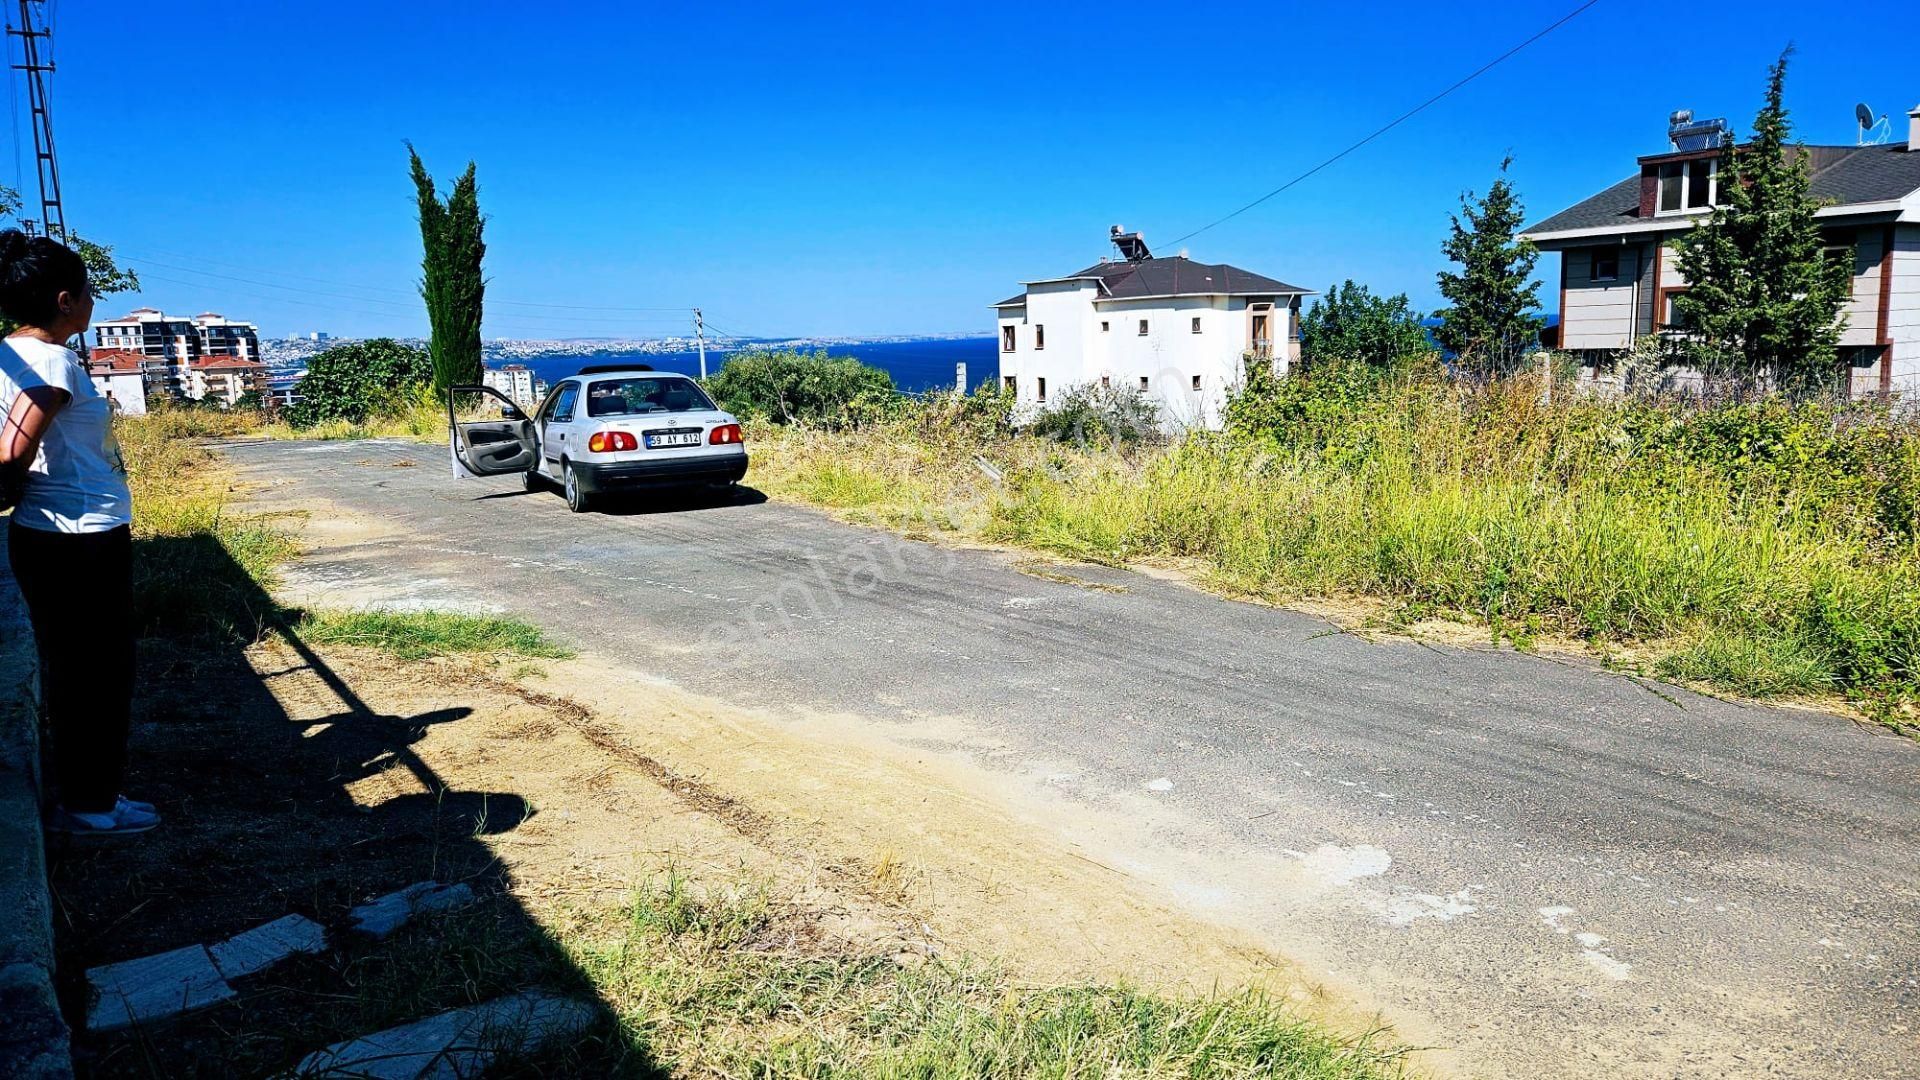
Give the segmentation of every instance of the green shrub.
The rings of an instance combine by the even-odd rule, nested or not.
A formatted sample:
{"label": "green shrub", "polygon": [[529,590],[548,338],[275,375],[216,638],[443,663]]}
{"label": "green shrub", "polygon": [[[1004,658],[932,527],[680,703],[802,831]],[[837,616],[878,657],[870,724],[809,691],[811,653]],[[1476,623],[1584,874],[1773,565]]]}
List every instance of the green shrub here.
{"label": "green shrub", "polygon": [[295,427],[310,427],[332,420],[358,424],[377,412],[402,412],[419,396],[419,388],[430,384],[434,374],[428,350],[382,338],[333,346],[315,355],[309,362],[306,376],[298,384],[300,399],[287,410],[287,421]]}
{"label": "green shrub", "polygon": [[1130,444],[1159,437],[1159,409],[1154,399],[1131,390],[1086,383],[1064,390],[1051,407],[1038,412],[1026,427],[1031,434],[1057,441],[1083,445],[1092,440]]}
{"label": "green shrub", "polygon": [[889,373],[850,358],[831,358],[823,351],[804,353],[792,350],[764,351],[745,351],[731,356],[707,382],[708,390],[723,407],[745,418],[766,418],[777,423],[802,423],[829,428],[848,427],[866,416],[881,414],[893,406],[894,385]]}

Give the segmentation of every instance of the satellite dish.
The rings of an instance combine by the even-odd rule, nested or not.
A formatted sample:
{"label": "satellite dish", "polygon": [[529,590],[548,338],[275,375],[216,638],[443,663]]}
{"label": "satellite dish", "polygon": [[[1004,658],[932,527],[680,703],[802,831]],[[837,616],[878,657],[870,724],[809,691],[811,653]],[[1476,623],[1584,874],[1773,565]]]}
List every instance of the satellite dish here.
{"label": "satellite dish", "polygon": [[1863,146],[1884,144],[1891,136],[1891,126],[1889,117],[1885,115],[1876,118],[1871,108],[1865,103],[1856,104],[1856,119],[1860,129],[1857,134],[1856,145]]}

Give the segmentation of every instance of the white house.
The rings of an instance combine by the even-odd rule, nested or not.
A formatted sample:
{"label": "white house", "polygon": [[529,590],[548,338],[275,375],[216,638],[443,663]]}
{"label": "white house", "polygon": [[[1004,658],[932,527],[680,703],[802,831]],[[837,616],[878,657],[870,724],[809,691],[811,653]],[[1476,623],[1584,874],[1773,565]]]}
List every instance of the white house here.
{"label": "white house", "polygon": [[1155,259],[1140,236],[1114,226],[1110,235],[1123,260],[1101,262],[1073,274],[1027,282],[1025,293],[997,304],[1001,377],[1023,406],[1045,408],[1070,388],[1095,384],[1127,388],[1154,398],[1166,423],[1172,428],[1219,428],[1230,390],[1240,383],[1249,356],[1286,372],[1297,358],[1299,306],[1307,290],[1232,266],[1198,263],[1181,256]]}
{"label": "white house", "polygon": [[108,398],[115,411],[124,415],[143,415],[147,412],[142,354],[119,350],[94,350],[87,359],[86,365],[90,380],[101,393]]}

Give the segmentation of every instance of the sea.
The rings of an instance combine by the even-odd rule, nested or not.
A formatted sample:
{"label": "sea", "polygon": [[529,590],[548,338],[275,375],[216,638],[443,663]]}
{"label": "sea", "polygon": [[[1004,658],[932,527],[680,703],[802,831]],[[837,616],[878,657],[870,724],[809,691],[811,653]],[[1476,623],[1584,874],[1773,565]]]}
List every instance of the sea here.
{"label": "sea", "polygon": [[[798,349],[805,352],[824,351],[831,357],[851,357],[889,372],[897,389],[912,394],[955,387],[956,365],[964,362],[969,390],[998,379],[997,339],[991,336],[976,337],[818,345],[792,345],[769,342],[765,347]],[[618,352],[594,350],[585,342],[580,353],[556,353],[520,358],[489,358],[489,367],[511,362],[524,364],[548,384],[575,373],[584,365],[628,362],[651,365],[654,369],[696,375],[699,371],[698,352]],[[716,372],[732,353],[708,349],[708,373]]]}

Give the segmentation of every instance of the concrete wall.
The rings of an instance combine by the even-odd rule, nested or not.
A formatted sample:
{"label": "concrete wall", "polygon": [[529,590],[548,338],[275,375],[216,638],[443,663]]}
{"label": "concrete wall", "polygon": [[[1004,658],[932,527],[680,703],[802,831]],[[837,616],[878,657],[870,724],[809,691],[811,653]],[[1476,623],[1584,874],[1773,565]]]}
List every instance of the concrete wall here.
{"label": "concrete wall", "polygon": [[34,651],[22,601],[6,568],[4,526],[0,524],[0,1076],[48,1080],[71,1077],[70,1036],[54,996],[51,910],[38,793],[39,734]]}

